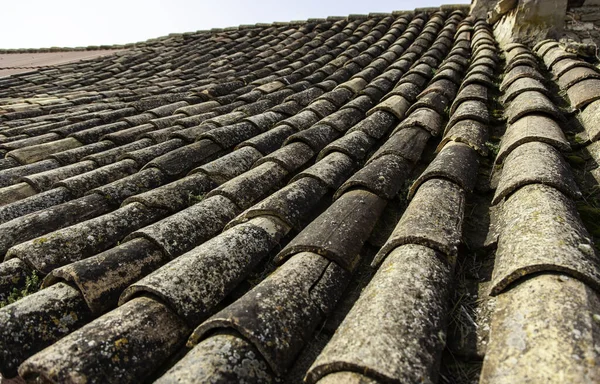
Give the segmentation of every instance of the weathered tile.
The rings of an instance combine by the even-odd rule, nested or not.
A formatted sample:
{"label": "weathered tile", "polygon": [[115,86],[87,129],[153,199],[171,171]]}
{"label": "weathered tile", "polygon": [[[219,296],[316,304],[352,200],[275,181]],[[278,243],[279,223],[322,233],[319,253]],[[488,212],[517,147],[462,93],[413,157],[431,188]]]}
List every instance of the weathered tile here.
{"label": "weathered tile", "polygon": [[179,211],[187,207],[195,202],[194,198],[202,195],[218,185],[203,173],[194,173],[171,183],[166,184],[146,192],[139,193],[124,200],[123,204],[127,204],[135,201],[143,204],[148,207],[164,209],[174,213]]}
{"label": "weathered tile", "polygon": [[347,134],[328,145],[318,154],[317,161],[332,153],[339,152],[344,154],[355,160],[363,159],[371,148],[375,143],[375,139],[374,139],[362,131],[356,130]]}
{"label": "weathered tile", "polygon": [[[188,330],[182,320],[161,303],[149,298],[137,298],[91,322],[60,340],[51,346],[28,359],[19,368],[19,375],[24,378],[47,377],[51,380],[61,382],[81,380],[84,376],[89,381],[130,382],[146,377],[157,368],[157,363],[161,362],[179,349],[185,341],[185,336]],[[106,372],[111,372],[111,378],[106,378]]]}
{"label": "weathered tile", "polygon": [[477,151],[481,156],[487,156],[488,150],[486,145],[489,135],[489,128],[484,124],[478,121],[466,119],[468,120],[461,120],[448,129],[444,134],[444,136],[437,148],[438,153],[449,141],[454,141],[466,144]]}
{"label": "weathered tile", "polygon": [[512,124],[509,124],[500,144],[500,148],[495,160],[496,164],[502,163],[508,154],[521,145],[530,142],[542,142],[553,146],[561,151],[569,151],[570,147],[560,127],[555,120],[546,116],[533,114],[522,117]]}
{"label": "weathered tile", "polygon": [[478,121],[484,124],[487,124],[489,120],[489,114],[488,109],[485,103],[480,101],[473,100],[469,100],[463,102],[457,107],[455,111],[451,116],[446,129],[450,128],[456,124],[460,121],[465,120],[473,120]]}
{"label": "weathered tile", "polygon": [[542,93],[535,91],[529,91],[518,94],[507,108],[505,112],[508,124],[512,124],[522,117],[533,114],[546,114],[558,121],[564,120],[564,116],[555,104],[546,96]]}
{"label": "weathered tile", "polygon": [[325,184],[316,178],[302,176],[287,186],[274,193],[268,197],[245,211],[233,220],[228,223],[227,227],[229,228],[240,223],[247,221],[251,218],[266,215],[277,217],[291,227],[300,230],[312,219],[311,213],[321,201],[321,200],[328,190]]}
{"label": "weathered tile", "polygon": [[544,78],[538,71],[528,66],[519,66],[512,69],[504,78],[500,86],[500,91],[505,91],[513,83],[517,80],[521,78],[530,78],[538,80],[543,82]]}
{"label": "weathered tile", "polygon": [[242,297],[204,322],[195,330],[190,338],[190,342],[194,344],[205,337],[212,329],[231,329],[237,331],[254,345],[269,364],[272,370],[281,374],[289,367],[307,339],[315,329],[322,318],[330,311],[349,281],[350,273],[346,271],[336,264],[314,253],[302,252],[294,255],[272,274]]}
{"label": "weathered tile", "polygon": [[141,139],[132,143],[112,148],[114,144],[110,149],[93,153],[85,156],[80,160],[91,160],[95,162],[98,166],[103,166],[108,165],[115,162],[122,156],[128,153],[144,148],[152,146],[153,142],[149,139]]}
{"label": "weathered tile", "polygon": [[306,381],[312,384],[331,372],[359,371],[368,377],[383,378],[389,382],[435,382],[444,342],[443,334],[445,326],[452,268],[437,251],[419,245],[402,245],[390,253],[327,345],[308,371]]}
{"label": "weathered tile", "polygon": [[566,59],[562,60],[555,64],[552,70],[553,75],[558,78],[570,70],[577,67],[584,67],[594,69],[594,65],[578,59]]}
{"label": "weathered tile", "polygon": [[65,227],[110,211],[110,205],[106,202],[104,198],[96,194],[91,194],[78,199],[73,200],[16,218],[0,225],[0,255],[4,255],[12,246],[37,237],[54,230]]}
{"label": "weathered tile", "polygon": [[274,217],[268,216],[254,218],[245,223],[237,225],[177,258],[127,288],[120,297],[120,304],[125,303],[147,292],[161,299],[191,326],[196,326],[210,315],[214,309],[249,272],[260,261],[276,246],[289,229],[284,223]]}
{"label": "weathered tile", "polygon": [[379,380],[372,379],[366,376],[359,373],[347,371],[340,372],[336,372],[325,376],[318,381],[319,384],[335,384],[339,383],[356,384],[377,384]]}
{"label": "weathered tile", "polygon": [[113,143],[109,141],[102,141],[90,144],[67,150],[52,154],[49,158],[57,160],[63,165],[72,164],[77,162],[81,160],[85,157],[92,154],[105,151],[114,147]]}
{"label": "weathered tile", "polygon": [[502,199],[506,197],[518,189],[529,184],[542,184],[551,186],[574,199],[578,198],[582,195],[575,182],[571,170],[566,161],[554,147],[548,144],[536,141],[524,143],[517,147],[506,156],[501,177],[492,200],[492,204],[496,204]]}
{"label": "weathered tile", "polygon": [[296,175],[291,181],[292,182],[304,177],[311,177],[320,181],[329,188],[334,189],[338,188],[350,175],[355,165],[350,157],[340,152],[332,152],[332,153],[321,159],[314,165]]}
{"label": "weathered tile", "polygon": [[64,139],[58,140],[47,143],[32,145],[14,150],[8,152],[7,156],[10,156],[16,159],[22,164],[30,164],[47,158],[52,154],[71,149],[82,146],[82,143],[73,138],[66,138]]}
{"label": "weathered tile", "polygon": [[453,261],[457,253],[462,234],[462,224],[465,205],[465,193],[461,187],[446,179],[431,179],[421,184],[397,225],[385,244],[380,250],[373,261],[373,265],[378,265],[386,258],[389,253],[399,246],[407,244],[417,244],[429,247],[445,254],[448,259]]}
{"label": "weathered tile", "polygon": [[164,264],[168,260],[158,246],[148,240],[142,238],[138,238],[119,245],[97,255],[83,259],[55,269],[46,276],[43,283],[44,287],[51,286],[62,281],[66,281],[76,286],[90,311],[96,314],[101,314],[117,306],[120,293],[131,284]]}
{"label": "weathered tile", "polygon": [[199,165],[205,160],[222,151],[222,147],[211,140],[207,139],[203,139],[165,154],[154,159],[148,163],[145,167],[156,167],[167,175],[174,176],[184,174],[188,172],[195,167]]}
{"label": "weathered tile", "polygon": [[503,204],[500,232],[494,267],[491,292],[496,295],[501,293],[512,283],[517,282],[526,276],[543,272],[560,272],[569,274],[593,287],[600,287],[600,261],[592,245],[591,240],[579,217],[573,202],[555,188],[541,184],[531,184],[523,187],[512,194]]}
{"label": "weathered tile", "polygon": [[442,114],[439,113],[432,109],[426,108],[419,108],[406,118],[396,127],[392,133],[392,135],[396,135],[403,130],[407,129],[411,129],[415,131],[420,130],[428,133],[432,136],[436,136],[440,134],[442,128],[443,118]]}
{"label": "weathered tile", "polygon": [[533,48],[534,51],[537,51],[538,54],[543,57],[550,49],[560,46],[558,42],[552,39],[546,39],[537,43]]}
{"label": "weathered tile", "polygon": [[472,192],[476,182],[477,171],[479,164],[478,154],[474,149],[465,144],[454,142],[450,142],[442,148],[435,158],[415,181],[412,185],[409,190],[408,198],[411,199],[421,185],[428,180],[435,178],[443,178],[452,181],[468,192]]}
{"label": "weathered tile", "polygon": [[277,260],[282,261],[300,252],[313,252],[337,263],[345,269],[352,271],[356,265],[361,247],[370,235],[373,228],[387,202],[382,198],[370,192],[362,190],[344,192],[323,214],[314,220],[287,245],[277,256]]}
{"label": "weathered tile", "polygon": [[8,187],[19,182],[22,177],[50,170],[59,168],[61,164],[56,161],[57,160],[49,159],[33,163],[14,167],[0,171],[0,187]]}
{"label": "weathered tile", "polygon": [[539,63],[534,54],[530,54],[526,55],[521,55],[516,57],[508,63],[505,67],[506,74],[516,67],[521,66],[528,66],[534,69],[539,70]]}
{"label": "weathered tile", "polygon": [[600,78],[600,73],[593,69],[585,67],[574,67],[558,77],[557,83],[561,89],[566,90],[577,83],[585,79]]}
{"label": "weathered tile", "polygon": [[413,163],[405,158],[392,153],[388,153],[376,158],[349,178],[337,191],[335,196],[339,196],[355,188],[361,188],[369,191],[383,198],[390,200],[396,197],[404,182],[408,177],[413,166]]}
{"label": "weathered tile", "polygon": [[578,116],[579,121],[580,121],[589,137],[592,142],[597,141],[600,137],[600,101],[594,101],[582,110]]}
{"label": "weathered tile", "polygon": [[149,209],[139,203],[133,203],[113,212],[49,233],[12,247],[7,254],[8,258],[18,257],[26,262],[39,272],[46,274],[56,268],[95,254],[113,246],[131,231],[148,224],[163,216],[164,212],[154,209]]}
{"label": "weathered tile", "polygon": [[600,310],[600,301],[597,292],[578,280],[561,273],[557,272],[534,275],[518,283],[498,297],[496,310],[492,317],[490,342],[487,349],[481,374],[481,383],[509,383],[525,380],[532,382],[594,382],[600,373],[598,365],[594,363],[600,359],[596,337],[600,327],[597,317]]}
{"label": "weathered tile", "polygon": [[288,172],[292,173],[305,164],[314,157],[315,153],[309,145],[299,141],[289,143],[276,151],[264,157],[257,160],[254,164],[255,167],[265,163],[272,162],[278,164]]}
{"label": "weathered tile", "polygon": [[0,371],[4,377],[13,377],[17,375],[17,369],[25,360],[93,319],[92,315],[78,290],[64,283],[59,283],[51,287],[39,291],[13,304],[0,309],[0,317],[3,325],[0,331],[0,357],[1,355]]}
{"label": "weathered tile", "polygon": [[540,80],[526,77],[515,80],[507,89],[506,89],[502,98],[502,102],[505,104],[509,103],[522,93],[530,91],[536,91],[545,94],[546,96],[550,96],[550,92],[546,87]]}
{"label": "weathered tile", "polygon": [[369,162],[388,154],[393,154],[404,158],[415,163],[420,159],[422,152],[428,140],[431,136],[427,130],[421,128],[420,124],[425,125],[429,122],[420,116],[440,116],[434,112],[428,115],[426,110],[421,113],[417,111],[409,118],[399,125],[386,142],[370,157]]}
{"label": "weathered tile", "polygon": [[552,70],[554,65],[562,60],[576,58],[577,56],[572,53],[564,51],[561,47],[556,47],[550,49],[543,54],[543,60],[545,64],[548,69]]}
{"label": "weathered tile", "polygon": [[471,84],[461,89],[453,102],[449,111],[449,114],[452,115],[460,104],[465,101],[472,100],[479,101],[487,103],[488,99],[488,88],[480,84]]}
{"label": "weathered tile", "polygon": [[399,119],[403,119],[410,106],[410,104],[404,97],[395,95],[386,99],[382,102],[377,105],[367,113],[370,114],[377,111],[386,111],[391,113]]}
{"label": "weathered tile", "polygon": [[250,384],[269,384],[275,381],[273,374],[259,352],[254,346],[234,332],[218,332],[218,333],[202,341],[154,383],[161,384],[169,384],[181,382],[212,382],[216,383],[237,382],[244,382]]}
{"label": "weathered tile", "polygon": [[30,273],[30,269],[22,260],[14,258],[16,259],[11,259],[4,262],[0,263],[0,301],[7,302],[13,288],[24,287],[26,284],[27,275]]}
{"label": "weathered tile", "polygon": [[215,184],[221,184],[248,171],[262,156],[257,150],[252,147],[249,146],[243,147],[195,169],[190,172],[191,174],[198,173],[203,173],[212,180]]}
{"label": "weathered tile", "polygon": [[225,197],[217,195],[217,196],[203,198],[200,202],[152,224],[131,232],[125,240],[139,237],[143,237],[157,244],[166,255],[173,258],[191,249],[209,239],[221,230],[228,221],[232,219],[240,210],[232,201]]}
{"label": "weathered tile", "polygon": [[289,172],[278,163],[271,161],[267,161],[257,166],[249,171],[234,178],[214,189],[206,195],[207,198],[212,196],[219,195],[223,196],[231,200],[241,209],[245,209],[251,206],[255,202],[265,197],[279,187]]}
{"label": "weathered tile", "polygon": [[[465,7],[441,7],[406,13],[361,15],[287,23],[260,24],[174,35],[132,45],[112,56],[44,68],[14,77],[0,79],[0,155],[23,153],[70,140],[82,145],[50,154],[54,169],[19,174],[37,189],[24,182],[0,191],[0,203],[17,200],[0,207],[0,252],[23,252],[2,264],[0,281],[15,277],[19,288],[32,265],[25,260],[64,257],[45,279],[42,291],[16,301],[23,307],[50,290],[63,285],[92,316],[70,324],[47,317],[28,328],[8,328],[10,345],[25,330],[45,329],[45,334],[71,333],[65,337],[36,338],[39,348],[49,346],[21,366],[27,380],[131,383],[141,381],[177,382],[285,381],[284,372],[336,304],[358,259],[383,242],[396,220],[399,193],[430,137],[440,135],[449,103],[463,90],[457,106],[488,97],[469,95],[470,89],[494,86],[494,74],[500,58],[490,27],[480,20],[474,24]],[[211,324],[218,328],[183,357],[183,344],[193,328],[222,308],[230,314]],[[275,253],[283,249],[296,232],[313,254],[296,251],[268,278]],[[471,153],[486,136],[482,129],[460,130],[466,119],[454,123],[467,144],[446,142],[447,149],[459,145]],[[335,372],[323,380],[375,380],[370,373]],[[0,160],[0,170],[17,169],[20,163],[11,157]],[[438,357],[422,359],[433,364],[428,377],[435,381],[439,352],[427,349]],[[22,361],[36,350],[11,349]],[[52,307],[57,312],[69,311],[68,299]],[[20,323],[27,325],[37,320],[32,310]],[[511,61],[529,66],[525,52]],[[248,316],[245,310],[261,308],[261,316]],[[29,247],[32,237],[48,240]],[[447,311],[433,304],[441,319]],[[7,267],[25,265],[21,272]],[[249,284],[258,285],[244,296]]]}
{"label": "weathered tile", "polygon": [[600,79],[586,79],[576,83],[570,87],[567,91],[567,95],[571,103],[571,106],[577,109],[582,109],[589,104],[594,101],[600,99]]}

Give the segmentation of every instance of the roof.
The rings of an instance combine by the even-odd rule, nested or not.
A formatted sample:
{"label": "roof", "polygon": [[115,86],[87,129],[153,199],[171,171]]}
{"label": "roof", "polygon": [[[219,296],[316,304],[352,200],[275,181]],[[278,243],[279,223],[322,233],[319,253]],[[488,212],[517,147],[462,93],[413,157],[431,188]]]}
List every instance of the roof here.
{"label": "roof", "polygon": [[0,79],[0,279],[0,372],[5,379],[58,383],[229,383],[339,383],[484,382],[593,382],[599,376],[600,266],[594,238],[598,214],[596,200],[600,103],[600,74],[595,66],[564,50],[555,40],[543,40],[533,47],[517,43],[497,45],[491,26],[459,5],[399,12],[244,26],[168,36],[71,63],[44,63],[45,67]]}
{"label": "roof", "polygon": [[12,75],[20,73],[29,72],[34,69],[51,67],[56,65],[88,59],[115,53],[117,50],[109,50],[72,51],[44,52],[18,53],[8,53],[0,54],[0,77]]}

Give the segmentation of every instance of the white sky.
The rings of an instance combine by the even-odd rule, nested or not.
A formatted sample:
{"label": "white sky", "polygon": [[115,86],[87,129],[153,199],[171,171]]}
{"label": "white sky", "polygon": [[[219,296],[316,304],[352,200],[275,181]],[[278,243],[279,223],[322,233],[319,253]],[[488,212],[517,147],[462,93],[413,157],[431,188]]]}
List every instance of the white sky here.
{"label": "white sky", "polygon": [[344,16],[354,13],[387,12],[447,4],[470,3],[470,0],[301,0],[292,1],[262,0],[247,1],[239,0],[95,0],[20,0],[10,1],[4,0],[0,8],[0,48],[38,48],[55,46],[66,47],[94,45],[132,43],[177,32],[189,32],[216,27],[224,27],[263,22],[302,20],[313,17]]}

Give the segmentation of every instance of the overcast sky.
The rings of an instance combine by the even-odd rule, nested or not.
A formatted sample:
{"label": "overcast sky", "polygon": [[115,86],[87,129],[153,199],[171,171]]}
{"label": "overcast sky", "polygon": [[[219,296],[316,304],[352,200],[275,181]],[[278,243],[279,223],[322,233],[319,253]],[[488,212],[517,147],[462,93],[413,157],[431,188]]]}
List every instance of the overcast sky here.
{"label": "overcast sky", "polygon": [[189,32],[198,30],[264,22],[301,20],[313,17],[344,16],[354,13],[385,12],[446,4],[469,3],[469,0],[300,0],[293,1],[263,0],[246,1],[240,0],[101,0],[97,1],[79,0],[16,0],[2,2],[0,24],[0,48],[38,48],[56,46],[66,47],[94,45],[132,43],[177,32]]}

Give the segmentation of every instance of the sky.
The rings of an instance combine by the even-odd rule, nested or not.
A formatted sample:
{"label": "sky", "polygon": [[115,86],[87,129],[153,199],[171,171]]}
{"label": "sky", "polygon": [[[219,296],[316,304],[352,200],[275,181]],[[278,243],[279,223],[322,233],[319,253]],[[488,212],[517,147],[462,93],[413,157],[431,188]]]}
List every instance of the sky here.
{"label": "sky", "polygon": [[372,12],[387,12],[448,4],[471,3],[467,0],[303,0],[298,1],[256,0],[252,1],[234,0],[102,0],[98,1],[80,0],[21,0],[2,2],[0,25],[0,48],[23,48],[68,47],[133,43],[173,33],[188,32],[206,29],[278,21],[287,21],[332,16],[346,16],[350,14],[364,14]]}

